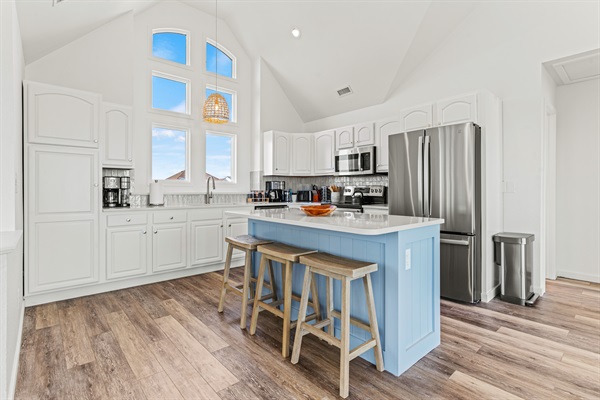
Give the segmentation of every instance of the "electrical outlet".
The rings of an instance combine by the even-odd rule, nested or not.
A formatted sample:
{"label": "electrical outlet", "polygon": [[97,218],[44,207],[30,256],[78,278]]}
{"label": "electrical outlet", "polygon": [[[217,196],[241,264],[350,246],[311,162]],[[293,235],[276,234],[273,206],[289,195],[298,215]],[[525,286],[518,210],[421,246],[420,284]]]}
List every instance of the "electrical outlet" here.
{"label": "electrical outlet", "polygon": [[411,249],[409,248],[405,250],[405,270],[410,270],[411,268]]}

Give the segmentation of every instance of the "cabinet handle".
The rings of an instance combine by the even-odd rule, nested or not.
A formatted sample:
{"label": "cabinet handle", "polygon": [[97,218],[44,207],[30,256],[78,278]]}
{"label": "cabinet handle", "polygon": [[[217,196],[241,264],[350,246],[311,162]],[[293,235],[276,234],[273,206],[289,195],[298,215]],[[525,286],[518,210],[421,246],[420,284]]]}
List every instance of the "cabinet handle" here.
{"label": "cabinet handle", "polygon": [[147,233],[147,231],[142,231],[142,232],[145,236]]}
{"label": "cabinet handle", "polygon": [[172,216],[171,215],[170,220],[173,220],[175,218]]}
{"label": "cabinet handle", "polygon": [[127,217],[126,222],[131,222],[131,220],[132,219],[128,218]]}
{"label": "cabinet handle", "polygon": [[130,158],[127,160],[131,162],[133,160]]}
{"label": "cabinet handle", "polygon": [[232,225],[230,224],[227,226],[231,228]]}
{"label": "cabinet handle", "polygon": [[154,234],[157,234],[159,232],[156,230],[155,229]]}
{"label": "cabinet handle", "polygon": [[220,225],[221,228],[223,228],[223,225]]}
{"label": "cabinet handle", "polygon": [[98,187],[98,183],[96,183],[95,182],[94,187]]}
{"label": "cabinet handle", "polygon": [[98,139],[94,139],[94,143],[98,143]]}

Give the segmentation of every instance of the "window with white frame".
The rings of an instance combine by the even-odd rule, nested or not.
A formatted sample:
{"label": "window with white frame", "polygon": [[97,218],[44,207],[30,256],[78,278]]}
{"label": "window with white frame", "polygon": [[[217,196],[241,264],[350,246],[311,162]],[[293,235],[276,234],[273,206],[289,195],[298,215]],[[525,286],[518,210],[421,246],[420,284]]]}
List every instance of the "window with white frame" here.
{"label": "window with white frame", "polygon": [[232,53],[219,44],[218,44],[211,39],[207,39],[205,52],[206,56],[206,61],[205,68],[207,73],[216,73],[227,78],[236,79],[236,59]]}
{"label": "window with white frame", "polygon": [[152,56],[175,63],[185,65],[189,65],[190,56],[189,33],[186,31],[175,29],[154,29],[152,35]]}
{"label": "window with white frame", "polygon": [[172,75],[163,73],[157,71],[153,71],[152,76],[152,108],[156,110],[160,110],[184,114],[190,114],[189,88],[190,84],[190,80]]}
{"label": "window with white frame", "polygon": [[237,173],[236,168],[236,135],[219,132],[206,132],[206,174],[213,176],[216,180],[235,183],[237,181],[236,177]]}
{"label": "window with white frame", "polygon": [[156,124],[152,126],[152,180],[186,181],[190,181],[189,170],[189,166],[188,129],[173,126],[161,125]]}

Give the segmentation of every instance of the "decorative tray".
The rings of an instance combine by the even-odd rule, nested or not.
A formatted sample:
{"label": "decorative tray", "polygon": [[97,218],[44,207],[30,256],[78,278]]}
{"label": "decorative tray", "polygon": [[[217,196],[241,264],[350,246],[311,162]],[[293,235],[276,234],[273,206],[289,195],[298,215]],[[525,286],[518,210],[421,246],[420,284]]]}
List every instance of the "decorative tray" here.
{"label": "decorative tray", "polygon": [[301,206],[300,208],[306,215],[311,216],[327,216],[331,214],[335,211],[337,207],[333,205],[312,205],[308,206]]}

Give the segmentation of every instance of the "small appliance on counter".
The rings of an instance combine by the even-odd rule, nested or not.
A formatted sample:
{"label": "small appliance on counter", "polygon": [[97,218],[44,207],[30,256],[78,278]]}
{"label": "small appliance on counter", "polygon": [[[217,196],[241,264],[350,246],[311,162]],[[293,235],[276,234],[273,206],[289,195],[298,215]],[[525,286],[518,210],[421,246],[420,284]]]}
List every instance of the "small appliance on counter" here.
{"label": "small appliance on counter", "polygon": [[270,202],[284,202],[285,181],[266,181],[266,195]]}
{"label": "small appliance on counter", "polygon": [[344,187],[343,195],[339,203],[331,203],[337,206],[338,211],[354,212],[359,213],[363,213],[363,205],[387,204],[387,187],[382,185],[374,185],[369,187],[349,186]]}
{"label": "small appliance on counter", "polygon": [[129,207],[130,205],[129,199],[130,197],[130,190],[131,184],[130,177],[125,176],[120,178],[120,185],[119,202],[119,206],[122,207]]}
{"label": "small appliance on counter", "polygon": [[332,201],[332,193],[328,186],[322,186],[320,190],[320,199],[321,203],[331,203]]}
{"label": "small appliance on counter", "polygon": [[296,200],[298,202],[312,202],[312,191],[310,190],[298,190]]}
{"label": "small appliance on counter", "polygon": [[113,208],[117,207],[119,203],[120,181],[120,177],[110,177],[106,176],[108,177],[103,177],[103,207]]}

